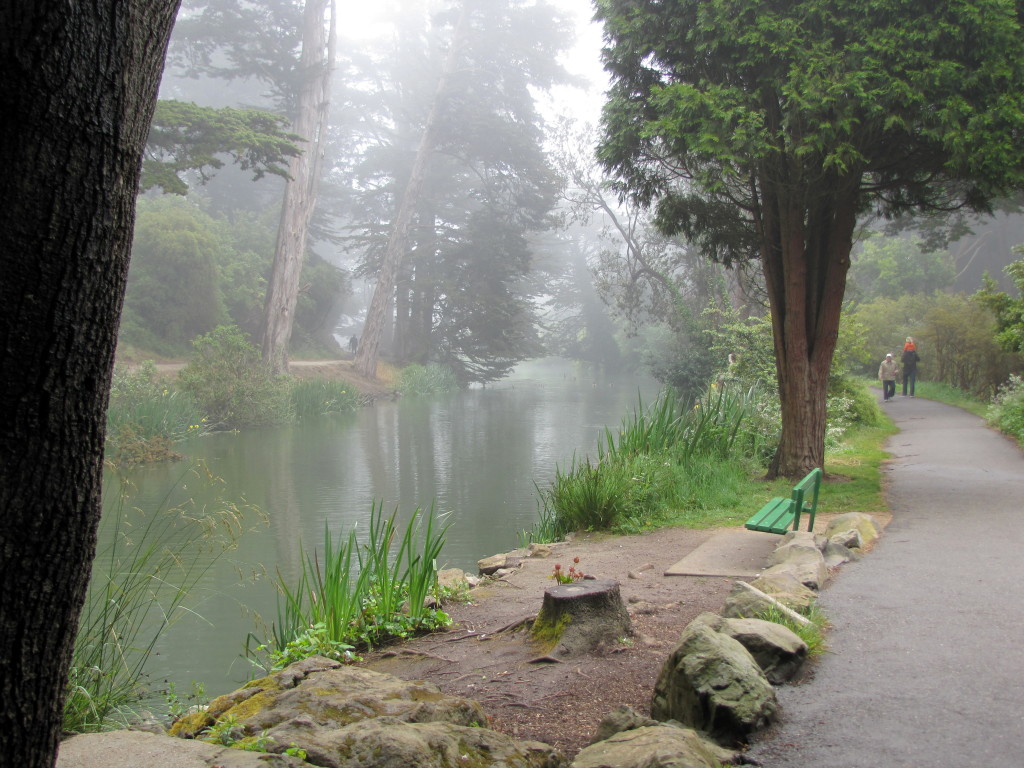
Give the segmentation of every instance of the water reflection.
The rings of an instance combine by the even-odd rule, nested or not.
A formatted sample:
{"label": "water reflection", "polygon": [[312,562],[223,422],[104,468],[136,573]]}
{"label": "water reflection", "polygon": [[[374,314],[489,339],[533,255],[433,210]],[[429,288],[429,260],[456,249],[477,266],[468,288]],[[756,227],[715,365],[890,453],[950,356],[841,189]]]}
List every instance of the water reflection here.
{"label": "water reflection", "polygon": [[[221,694],[251,676],[247,664],[240,660],[245,636],[257,627],[257,616],[271,621],[276,606],[271,576],[278,570],[288,579],[300,572],[300,550],[320,547],[325,525],[335,532],[365,529],[375,500],[404,520],[417,507],[449,513],[451,522],[442,564],[474,571],[478,558],[515,547],[519,530],[531,528],[537,516],[536,483],[542,487],[553,478],[556,464],[564,467],[594,450],[605,427],[618,428],[623,416],[634,411],[640,395],[648,402],[658,389],[650,378],[601,374],[557,360],[522,365],[512,377],[492,386],[436,397],[380,402],[346,418],[309,425],[205,437],[187,444],[183,450],[223,480],[226,496],[263,510],[267,521],[250,511],[243,521],[249,532],[215,565],[197,591],[197,611],[174,626],[160,642],[150,671],[155,679],[171,678],[180,691],[187,690],[192,680],[204,681],[208,694]],[[164,497],[189,498],[198,506],[216,503],[197,483],[179,485],[183,465],[145,468],[131,476],[139,491],[132,503],[144,509],[156,508]]]}

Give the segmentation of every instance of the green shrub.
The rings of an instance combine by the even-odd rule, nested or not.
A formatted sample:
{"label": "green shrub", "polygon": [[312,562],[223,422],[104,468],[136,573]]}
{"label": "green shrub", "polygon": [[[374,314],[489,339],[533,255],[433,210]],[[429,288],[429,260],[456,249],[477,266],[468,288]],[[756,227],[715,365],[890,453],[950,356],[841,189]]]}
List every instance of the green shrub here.
{"label": "green shrub", "polygon": [[335,538],[325,526],[322,555],[302,552],[302,573],[295,584],[288,584],[278,575],[278,619],[271,628],[271,639],[247,651],[252,663],[278,669],[301,658],[323,652],[340,660],[353,660],[352,649],[370,647],[451,624],[447,614],[428,605],[427,598],[437,592],[437,560],[443,547],[447,529],[432,510],[425,515],[416,509],[400,537],[396,524],[397,510],[389,517],[382,516],[382,505],[373,505],[367,541],[359,544],[354,527],[346,536]]}
{"label": "green shrub", "polygon": [[397,383],[397,390],[406,396],[424,395],[454,391],[458,389],[458,383],[454,373],[449,367],[437,364],[432,364],[425,366],[414,364],[408,366],[402,370]]}
{"label": "green shrub", "polygon": [[172,445],[188,436],[200,434],[205,431],[207,422],[190,396],[157,379],[155,365],[151,360],[133,370],[123,366],[116,367],[113,375],[107,417],[107,455],[110,460],[119,464],[132,464],[178,457]]}
{"label": "green shrub", "polygon": [[1007,383],[1000,388],[989,409],[986,420],[1001,431],[1013,437],[1019,442],[1024,443],[1024,379],[1017,375],[1011,375]]}
{"label": "green shrub", "polygon": [[294,382],[291,391],[292,406],[297,420],[302,421],[328,416],[354,412],[363,404],[363,398],[353,387],[345,382],[320,378],[307,379]]}
{"label": "green shrub", "polygon": [[264,426],[289,422],[293,419],[290,380],[287,376],[275,376],[263,362],[258,349],[247,341],[243,333],[236,326],[220,326],[208,333],[193,340],[194,357],[178,376],[179,385],[197,401],[206,413],[210,423],[227,428],[242,428]]}

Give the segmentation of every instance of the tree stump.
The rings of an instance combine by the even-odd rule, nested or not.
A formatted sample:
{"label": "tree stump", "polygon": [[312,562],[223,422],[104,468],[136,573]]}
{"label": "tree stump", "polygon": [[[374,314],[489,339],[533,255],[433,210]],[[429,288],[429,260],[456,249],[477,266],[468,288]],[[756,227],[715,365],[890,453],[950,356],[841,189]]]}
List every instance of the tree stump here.
{"label": "tree stump", "polygon": [[545,590],[542,607],[532,627],[531,634],[534,639],[559,656],[573,656],[587,653],[601,645],[613,644],[632,634],[631,621],[621,598],[619,582],[614,580],[586,580],[555,586]]}

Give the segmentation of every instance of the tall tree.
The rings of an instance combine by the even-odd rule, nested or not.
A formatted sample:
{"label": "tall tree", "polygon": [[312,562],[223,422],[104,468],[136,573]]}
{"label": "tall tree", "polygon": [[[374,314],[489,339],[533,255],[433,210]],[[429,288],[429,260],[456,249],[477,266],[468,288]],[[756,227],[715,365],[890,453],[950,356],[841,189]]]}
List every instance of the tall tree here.
{"label": "tall tree", "polygon": [[105,418],[119,313],[125,284],[142,153],[152,116],[167,42],[178,6],[176,0],[99,0],[88,3],[4,3],[0,12],[0,160],[10,176],[0,193],[0,225],[5,235],[0,257],[0,403],[5,416],[0,431],[0,640],[0,751],[4,763],[29,768],[51,768],[57,751],[68,668],[94,550],[99,517]]}
{"label": "tall tree", "polygon": [[1024,125],[1024,3],[1007,0],[938,4],[916,0],[771,0],[598,0],[598,15],[605,25],[605,58],[613,83],[603,116],[605,133],[599,156],[638,201],[657,206],[657,222],[666,233],[683,233],[709,256],[727,263],[760,258],[770,303],[783,422],[781,441],[770,473],[795,477],[823,464],[826,393],[856,222],[871,209],[887,217],[906,210],[984,209],[994,197],[1024,185],[1024,144],[1018,140]]}
{"label": "tall tree", "polygon": [[[305,151],[292,159],[289,168],[290,178],[285,188],[273,266],[267,289],[263,335],[263,358],[275,373],[286,373],[288,366],[288,344],[291,338],[300,285],[299,281],[305,256],[309,227],[316,204],[325,149],[330,98],[331,74],[334,66],[336,13],[333,0],[306,0],[303,20],[302,51],[299,66],[302,76],[293,131],[306,139]],[[324,21],[329,12],[329,22]]]}
{"label": "tall tree", "polygon": [[267,96],[276,110],[290,117],[292,130],[300,137],[302,153],[291,160],[281,210],[275,257],[264,306],[263,357],[276,372],[287,370],[287,345],[291,336],[300,287],[300,277],[319,189],[329,114],[331,75],[334,67],[336,14],[334,0],[187,0],[176,30],[171,62],[181,71],[192,77],[204,75],[235,81],[257,81],[268,88]]}
{"label": "tall tree", "polygon": [[[386,249],[370,242],[367,262],[378,279],[355,364],[366,375],[373,376],[384,328],[398,315],[399,349],[437,352],[455,367],[475,371],[470,378],[497,372],[530,348],[524,326],[521,297],[510,296],[520,267],[529,268],[528,249],[520,238],[540,225],[553,200],[554,180],[540,147],[542,136],[530,88],[546,88],[566,76],[554,59],[568,38],[562,17],[545,1],[501,0],[459,1],[430,16],[425,32],[404,31],[404,50],[395,51],[394,62],[407,61],[409,42],[425,45],[414,67],[436,71],[432,83],[415,90],[408,86],[415,69],[393,71],[388,88],[400,97],[374,116],[373,123],[395,126],[388,147],[372,148],[361,167],[363,200],[361,227],[370,233],[375,225],[365,219],[365,211],[374,212],[388,233]],[[469,254],[473,262],[506,258],[508,271],[498,280],[496,266],[467,268]],[[496,344],[497,367],[478,366],[485,353],[484,338]],[[431,59],[429,45],[443,39],[447,54],[441,62]],[[464,280],[486,274],[490,282],[469,286]],[[453,321],[456,314],[476,327],[460,327]],[[512,321],[503,338],[493,331]],[[414,345],[403,344],[412,333],[417,337]],[[480,225],[487,218],[493,226]]]}

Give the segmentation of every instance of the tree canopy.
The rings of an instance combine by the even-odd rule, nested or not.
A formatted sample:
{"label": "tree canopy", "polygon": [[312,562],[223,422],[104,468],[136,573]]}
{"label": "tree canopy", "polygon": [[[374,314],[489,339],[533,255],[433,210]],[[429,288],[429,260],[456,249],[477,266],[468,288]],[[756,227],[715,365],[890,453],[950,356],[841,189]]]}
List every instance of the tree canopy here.
{"label": "tree canopy", "polygon": [[992,199],[1024,185],[1024,40],[1019,20],[1024,4],[1007,0],[941,4],[900,0],[773,0],[598,0],[598,16],[605,23],[605,60],[613,81],[604,113],[605,132],[599,154],[606,167],[619,175],[624,191],[655,209],[662,231],[686,235],[709,256],[726,263],[760,259],[771,306],[784,430],[774,470],[792,477],[822,463],[825,420],[824,401],[856,222],[870,212],[890,217],[904,211],[985,210]]}
{"label": "tree canopy", "polygon": [[224,166],[221,156],[229,156],[244,171],[252,171],[255,181],[269,173],[286,178],[288,158],[299,156],[300,152],[296,144],[300,137],[283,131],[289,122],[286,117],[259,110],[243,110],[227,107],[218,109],[174,100],[160,100],[157,105],[147,141],[141,185],[142,192],[158,186],[166,193],[187,195],[188,185],[181,175],[188,172],[196,173],[201,181],[207,181],[212,172]]}

